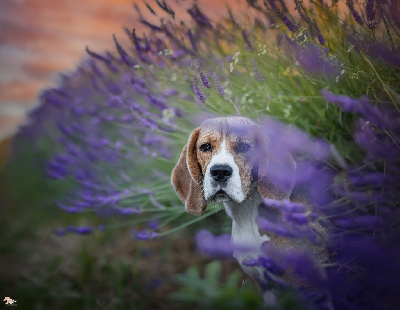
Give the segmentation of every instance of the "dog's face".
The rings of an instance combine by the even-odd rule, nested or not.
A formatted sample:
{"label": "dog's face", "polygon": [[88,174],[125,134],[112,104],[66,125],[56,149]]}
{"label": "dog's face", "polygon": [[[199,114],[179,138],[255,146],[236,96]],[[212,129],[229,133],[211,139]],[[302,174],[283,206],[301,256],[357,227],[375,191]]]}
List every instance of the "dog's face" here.
{"label": "dog's face", "polygon": [[257,163],[254,157],[254,151],[259,146],[254,130],[258,127],[252,122],[243,118],[217,118],[204,123],[200,128],[196,146],[196,155],[203,178],[204,197],[206,201],[216,201],[218,202],[232,200],[239,203],[244,200],[257,180]]}
{"label": "dog's face", "polygon": [[[267,177],[267,170],[273,171],[276,167],[267,168],[272,157],[268,155],[268,142],[262,132],[262,128],[253,122],[243,117],[221,117],[207,120],[198,128],[193,131],[188,142],[183,149],[181,156],[172,173],[172,183],[179,197],[185,204],[186,210],[193,214],[200,215],[205,209],[207,202],[212,201],[220,202],[232,200],[237,203],[243,202],[251,191],[257,187],[262,197],[266,197],[278,199],[289,198],[293,184],[275,185],[273,174]],[[289,166],[293,160],[290,155]]]}

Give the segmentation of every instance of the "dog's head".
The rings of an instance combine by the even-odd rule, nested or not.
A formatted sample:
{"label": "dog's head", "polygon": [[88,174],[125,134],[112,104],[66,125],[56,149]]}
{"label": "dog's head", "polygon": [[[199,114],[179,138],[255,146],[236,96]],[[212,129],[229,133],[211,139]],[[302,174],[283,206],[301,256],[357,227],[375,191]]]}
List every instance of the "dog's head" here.
{"label": "dog's head", "polygon": [[183,149],[178,162],[172,172],[172,184],[179,197],[185,205],[186,210],[190,213],[200,216],[204,211],[208,201],[218,202],[231,200],[238,203],[243,202],[251,191],[257,189],[263,198],[282,199],[288,199],[293,189],[295,178],[295,163],[291,155],[287,152],[280,152],[274,155],[274,150],[270,149],[268,138],[261,127],[250,120],[243,117],[222,117],[207,120],[192,132],[187,143]]}

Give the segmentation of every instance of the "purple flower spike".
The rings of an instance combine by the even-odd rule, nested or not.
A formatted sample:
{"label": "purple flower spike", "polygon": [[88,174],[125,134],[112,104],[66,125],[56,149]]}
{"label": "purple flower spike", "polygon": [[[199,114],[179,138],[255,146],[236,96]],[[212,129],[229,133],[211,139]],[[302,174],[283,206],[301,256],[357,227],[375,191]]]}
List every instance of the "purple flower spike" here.
{"label": "purple flower spike", "polygon": [[100,60],[109,65],[110,65],[111,62],[110,59],[96,53],[90,50],[89,47],[86,47],[86,51],[92,58]]}
{"label": "purple flower spike", "polygon": [[196,4],[192,7],[193,8],[187,10],[187,11],[190,15],[200,27],[203,27],[208,29],[212,29],[212,26],[209,19],[202,13]]}
{"label": "purple flower spike", "polygon": [[61,162],[56,156],[51,162],[50,160],[47,164],[46,171],[47,176],[55,180],[60,180],[65,178],[68,174],[68,172],[66,163]]}
{"label": "purple flower spike", "polygon": [[385,112],[383,108],[379,109],[377,107],[373,107],[367,96],[362,96],[358,99],[354,99],[347,96],[341,95],[336,95],[326,89],[322,89],[321,93],[325,98],[328,101],[340,107],[344,112],[358,113],[362,114],[369,122],[378,126],[382,128],[390,129],[394,129],[398,124],[397,120],[391,115],[389,110],[385,114],[382,112]]}
{"label": "purple flower spike", "polygon": [[259,264],[258,259],[252,258],[246,258],[248,259],[244,259],[242,263],[246,266],[253,267],[259,266]]}
{"label": "purple flower spike", "polygon": [[358,24],[359,23],[361,26],[363,23],[363,21],[360,15],[354,8],[352,0],[347,0],[346,3],[349,8],[351,12],[351,13]]}
{"label": "purple flower spike", "polygon": [[119,54],[120,54],[122,60],[129,66],[133,66],[134,64],[134,63],[131,58],[127,53],[122,47],[117,40],[116,36],[114,33],[113,37],[115,44]]}
{"label": "purple flower spike", "polygon": [[285,220],[293,223],[299,225],[304,225],[308,223],[309,221],[309,215],[305,213],[299,213],[285,212],[284,214],[284,218]]}
{"label": "purple flower spike", "polygon": [[320,33],[317,34],[317,39],[318,39],[321,45],[325,45],[325,40],[322,34]]}
{"label": "purple flower spike", "polygon": [[367,24],[368,28],[373,29],[376,27],[377,23],[375,19],[376,11],[375,13],[374,6],[374,0],[367,0],[366,7],[366,12]]}
{"label": "purple flower spike", "polygon": [[157,230],[159,228],[159,224],[160,225],[158,220],[150,220],[147,224],[149,228],[153,230]]}
{"label": "purple flower spike", "polygon": [[263,76],[259,70],[256,60],[253,57],[252,61],[253,65],[253,71],[255,79],[260,82],[264,82],[265,80],[264,76]]}
{"label": "purple flower spike", "polygon": [[196,64],[197,70],[200,76],[200,78],[204,87],[209,88],[209,89],[213,87],[212,86],[208,79],[207,75],[204,73],[199,62],[196,62]]}
{"label": "purple flower spike", "polygon": [[154,231],[142,230],[138,232],[137,232],[134,230],[132,230],[132,235],[134,239],[143,240],[150,240],[156,238],[158,234],[155,232]]}
{"label": "purple flower spike", "polygon": [[310,229],[306,226],[302,229],[298,226],[292,224],[294,223],[288,223],[289,225],[285,225],[281,223],[274,223],[267,220],[263,218],[259,217],[257,221],[258,226],[268,232],[271,232],[284,237],[304,239],[309,241],[313,243],[318,243],[318,237],[314,231]]}
{"label": "purple flower spike", "polygon": [[242,30],[242,36],[244,41],[245,41],[247,49],[251,52],[252,50],[253,52],[253,47],[249,39],[247,32],[244,30]]}
{"label": "purple flower spike", "polygon": [[192,84],[193,82],[193,88],[194,92],[197,97],[197,100],[202,103],[204,103],[206,101],[206,97],[205,96],[202,92],[200,88],[198,83],[198,79],[196,75],[193,75],[193,79]]}
{"label": "purple flower spike", "polygon": [[278,9],[277,11],[276,9],[276,14],[280,17],[281,21],[285,24],[288,29],[293,32],[296,32],[298,28],[298,25],[293,23],[288,17],[288,16],[284,14]]}
{"label": "purple flower spike", "polygon": [[60,237],[63,236],[64,236],[69,232],[65,229],[56,229],[54,231],[53,229],[53,233],[57,236]]}
{"label": "purple flower spike", "polygon": [[224,96],[224,90],[219,78],[216,72],[212,72],[214,73],[212,74],[215,85],[217,89],[221,96]]}
{"label": "purple flower spike", "polygon": [[285,269],[272,259],[268,257],[261,256],[258,258],[258,262],[259,266],[262,266],[268,270],[268,271],[273,273],[274,274],[280,275],[284,273],[285,271]]}
{"label": "purple flower spike", "polygon": [[247,247],[235,245],[231,242],[231,235],[225,234],[219,236],[215,236],[210,232],[206,230],[201,230],[197,233],[195,238],[198,250],[202,255],[207,256],[219,258],[228,258],[232,257],[234,251],[241,252],[248,252],[252,250],[250,247]]}
{"label": "purple flower spike", "polygon": [[91,234],[93,231],[93,229],[89,227],[76,227],[73,232],[77,234],[86,235]]}
{"label": "purple flower spike", "polygon": [[285,211],[290,212],[303,212],[305,211],[305,207],[300,203],[292,202],[288,200],[278,200],[266,198],[265,200],[264,198],[264,203],[268,206],[274,207],[285,210]]}
{"label": "purple flower spike", "polygon": [[215,236],[210,232],[206,230],[202,230],[197,233],[195,238],[198,250],[202,255],[215,257],[222,258],[228,257],[232,257],[234,249],[231,241],[231,237],[227,234],[219,236]]}
{"label": "purple flower spike", "polygon": [[337,227],[345,229],[353,229],[357,228],[366,229],[374,229],[382,226],[384,223],[383,219],[379,217],[370,215],[362,215],[354,218],[348,219],[339,219],[334,222]]}
{"label": "purple flower spike", "polygon": [[166,4],[165,0],[162,0],[162,2],[158,0],[156,0],[157,3],[159,7],[167,13],[172,16],[173,20],[175,17],[175,12]]}

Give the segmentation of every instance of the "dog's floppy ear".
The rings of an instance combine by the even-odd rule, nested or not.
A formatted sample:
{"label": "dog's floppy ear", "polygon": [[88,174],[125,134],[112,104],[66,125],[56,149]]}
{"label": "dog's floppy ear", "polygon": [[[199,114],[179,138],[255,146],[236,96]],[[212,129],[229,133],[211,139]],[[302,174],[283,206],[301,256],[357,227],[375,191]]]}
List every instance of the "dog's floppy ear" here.
{"label": "dog's floppy ear", "polygon": [[281,147],[275,147],[271,146],[270,141],[259,132],[256,137],[258,153],[257,156],[258,160],[258,183],[257,188],[262,198],[267,198],[279,200],[288,199],[290,198],[296,179],[296,163],[290,153]]}
{"label": "dog's floppy ear", "polygon": [[196,145],[200,130],[200,128],[196,128],[190,136],[188,142],[184,147],[177,163],[172,172],[171,182],[176,192],[181,200],[185,205],[186,211],[194,215],[201,215],[204,211],[207,205],[203,193],[203,178],[197,158],[196,151]]}

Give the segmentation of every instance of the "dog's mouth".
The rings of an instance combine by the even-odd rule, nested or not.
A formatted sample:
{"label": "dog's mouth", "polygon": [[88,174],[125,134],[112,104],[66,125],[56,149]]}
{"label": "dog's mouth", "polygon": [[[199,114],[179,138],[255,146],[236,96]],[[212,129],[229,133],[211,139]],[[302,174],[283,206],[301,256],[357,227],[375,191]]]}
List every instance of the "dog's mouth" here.
{"label": "dog's mouth", "polygon": [[212,196],[210,200],[213,201],[218,202],[222,202],[230,200],[230,198],[226,192],[224,190],[220,189],[213,195]]}

